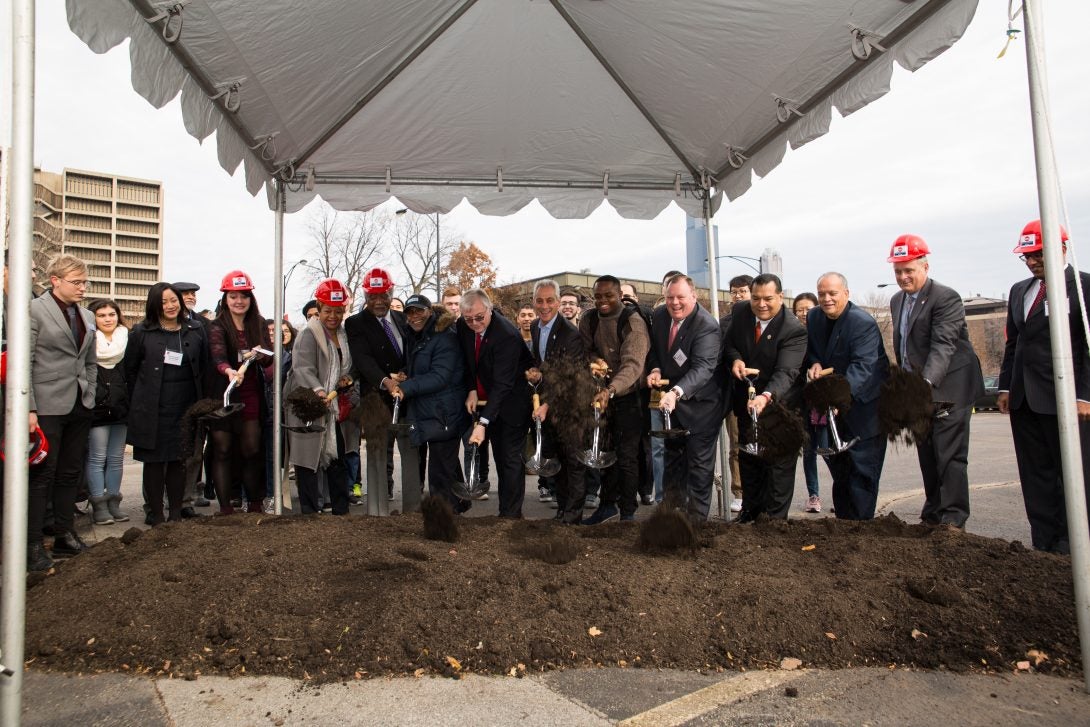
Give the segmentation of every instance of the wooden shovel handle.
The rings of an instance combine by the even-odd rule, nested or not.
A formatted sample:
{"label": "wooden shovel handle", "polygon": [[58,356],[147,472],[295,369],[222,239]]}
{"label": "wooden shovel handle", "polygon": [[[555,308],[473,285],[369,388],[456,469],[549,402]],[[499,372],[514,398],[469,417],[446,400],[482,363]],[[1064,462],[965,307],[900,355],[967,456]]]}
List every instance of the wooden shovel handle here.
{"label": "wooden shovel handle", "polygon": [[830,367],[828,368],[822,369],[820,373],[820,376],[825,376],[830,375],[834,373],[834,368]]}
{"label": "wooden shovel handle", "polygon": [[328,403],[331,403],[338,395],[338,391],[334,390],[327,393],[324,400]]}
{"label": "wooden shovel handle", "polygon": [[670,385],[670,379],[660,379],[658,383],[655,388],[664,388]]}
{"label": "wooden shovel handle", "polygon": [[755,368],[744,368],[744,374],[747,376],[756,376],[760,374],[760,370]]}
{"label": "wooden shovel handle", "polygon": [[532,397],[533,405],[533,410],[535,411],[541,406],[540,402],[540,398],[539,394],[535,392]]}

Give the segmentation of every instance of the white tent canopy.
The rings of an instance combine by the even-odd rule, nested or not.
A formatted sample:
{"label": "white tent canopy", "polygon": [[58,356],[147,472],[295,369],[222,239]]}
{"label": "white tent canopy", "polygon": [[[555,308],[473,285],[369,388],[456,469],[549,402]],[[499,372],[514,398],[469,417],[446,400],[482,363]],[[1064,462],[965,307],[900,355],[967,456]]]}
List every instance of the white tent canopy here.
{"label": "white tent canopy", "polygon": [[735,199],[781,162],[789,142],[794,149],[828,132],[833,107],[845,116],[888,92],[894,61],[912,72],[956,42],[973,16],[977,0],[478,0],[170,0],[67,0],[70,27],[93,51],[102,53],[130,38],[133,88],[158,108],[180,93],[185,127],[198,140],[216,131],[220,164],[230,173],[244,162],[247,188],[255,195],[264,184],[275,207],[272,179],[287,181],[285,211],[298,211],[318,194],[336,209],[369,209],[394,196],[416,212],[448,212],[464,198],[484,214],[509,215],[536,198],[556,218],[584,218],[606,200],[624,217],[652,219],[673,200],[690,215],[703,216],[704,189],[711,190],[713,212],[723,194]]}

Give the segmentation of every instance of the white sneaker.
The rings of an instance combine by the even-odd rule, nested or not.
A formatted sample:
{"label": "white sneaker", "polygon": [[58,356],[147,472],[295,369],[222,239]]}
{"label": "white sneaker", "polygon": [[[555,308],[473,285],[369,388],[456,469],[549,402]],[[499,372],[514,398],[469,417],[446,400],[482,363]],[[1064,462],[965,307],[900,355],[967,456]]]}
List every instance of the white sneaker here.
{"label": "white sneaker", "polygon": [[732,498],[729,507],[731,512],[737,513],[741,512],[743,504],[742,499],[736,499]]}
{"label": "white sneaker", "polygon": [[275,514],[274,503],[274,498],[268,497],[263,499],[263,514]]}

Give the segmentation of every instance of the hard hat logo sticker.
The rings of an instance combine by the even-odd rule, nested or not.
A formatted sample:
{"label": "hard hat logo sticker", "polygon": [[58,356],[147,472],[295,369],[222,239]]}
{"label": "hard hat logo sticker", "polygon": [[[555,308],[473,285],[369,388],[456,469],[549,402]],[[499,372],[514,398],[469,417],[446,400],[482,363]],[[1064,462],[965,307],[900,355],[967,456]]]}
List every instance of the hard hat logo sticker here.
{"label": "hard hat logo sticker", "polygon": [[245,277],[237,276],[232,278],[232,286],[241,286],[246,284],[247,282]]}
{"label": "hard hat logo sticker", "polygon": [[332,291],[330,294],[330,301],[343,301],[343,293],[340,291]]}
{"label": "hard hat logo sticker", "polygon": [[1027,247],[1032,246],[1036,244],[1036,236],[1032,234],[1021,235],[1020,242],[1020,247]]}
{"label": "hard hat logo sticker", "polygon": [[906,245],[898,245],[893,248],[893,257],[907,257],[908,253],[908,249]]}

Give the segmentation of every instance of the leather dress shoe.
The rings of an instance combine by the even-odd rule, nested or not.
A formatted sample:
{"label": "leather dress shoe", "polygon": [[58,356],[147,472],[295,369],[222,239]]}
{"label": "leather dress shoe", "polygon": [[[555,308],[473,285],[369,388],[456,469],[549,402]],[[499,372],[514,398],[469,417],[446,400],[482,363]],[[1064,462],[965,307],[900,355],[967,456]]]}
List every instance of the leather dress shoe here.
{"label": "leather dress shoe", "polygon": [[27,572],[46,572],[55,565],[41,542],[36,543],[28,544],[27,549]]}
{"label": "leather dress shoe", "polygon": [[182,519],[188,519],[197,518],[201,517],[201,514],[196,512],[193,507],[183,507],[180,511],[180,515]]}
{"label": "leather dress shoe", "polygon": [[751,523],[756,521],[757,517],[751,510],[743,509],[735,519],[734,523],[741,524]]}
{"label": "leather dress shoe", "polygon": [[54,558],[64,558],[76,556],[86,551],[88,547],[77,534],[69,531],[55,537],[52,551]]}

